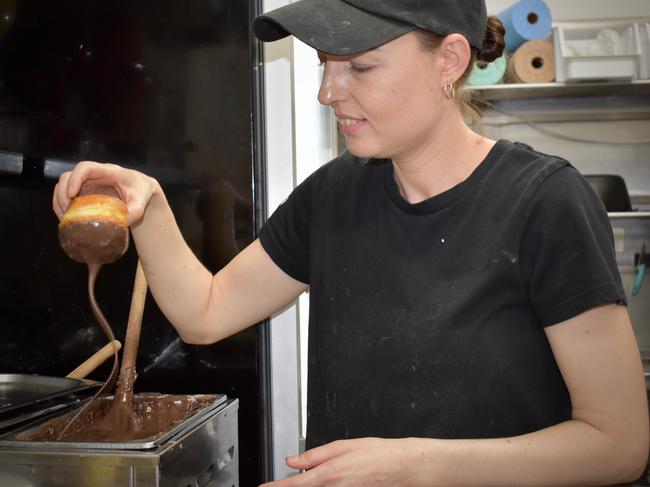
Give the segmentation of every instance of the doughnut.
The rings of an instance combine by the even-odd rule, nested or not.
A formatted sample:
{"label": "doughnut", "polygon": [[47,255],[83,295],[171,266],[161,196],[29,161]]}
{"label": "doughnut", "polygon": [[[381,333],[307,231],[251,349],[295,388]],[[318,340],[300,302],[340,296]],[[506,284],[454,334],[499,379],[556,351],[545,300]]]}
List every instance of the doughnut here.
{"label": "doughnut", "polygon": [[59,244],[68,256],[77,262],[100,265],[115,262],[125,253],[129,245],[128,212],[126,205],[118,198],[103,194],[88,194],[74,198],[60,221],[58,228]]}

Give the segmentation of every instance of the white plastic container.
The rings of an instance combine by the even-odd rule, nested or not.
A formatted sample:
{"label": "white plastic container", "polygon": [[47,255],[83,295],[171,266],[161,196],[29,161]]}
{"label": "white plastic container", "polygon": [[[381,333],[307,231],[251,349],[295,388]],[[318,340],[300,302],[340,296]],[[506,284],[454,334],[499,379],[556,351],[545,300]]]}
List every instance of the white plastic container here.
{"label": "white plastic container", "polygon": [[598,81],[609,80],[615,81],[640,79],[642,53],[640,39],[640,28],[634,24],[627,25],[597,26],[577,26],[565,27],[557,24],[553,29],[556,60],[556,81],[563,82]]}
{"label": "white plastic container", "polygon": [[650,79],[650,23],[646,22],[635,24],[636,29],[637,28],[641,46],[642,53],[640,61],[640,70],[639,77],[642,79]]}

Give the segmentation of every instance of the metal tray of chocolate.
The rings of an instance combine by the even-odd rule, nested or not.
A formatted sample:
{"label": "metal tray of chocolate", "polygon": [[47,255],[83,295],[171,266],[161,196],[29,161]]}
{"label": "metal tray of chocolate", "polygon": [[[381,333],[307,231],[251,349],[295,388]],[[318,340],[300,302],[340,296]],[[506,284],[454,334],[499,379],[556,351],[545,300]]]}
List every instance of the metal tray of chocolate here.
{"label": "metal tray of chocolate", "polygon": [[143,450],[155,448],[176,435],[197,425],[206,417],[225,403],[227,398],[224,394],[176,395],[142,393],[134,395],[134,410],[141,420],[142,430],[135,434],[122,434],[118,431],[94,429],[93,425],[97,424],[112,404],[112,396],[101,397],[80,417],[70,439],[57,440],[59,434],[78,409],[70,409],[47,416],[0,436],[0,448],[58,450],[62,448],[90,450]]}
{"label": "metal tray of chocolate", "polygon": [[47,416],[57,411],[61,411],[68,410],[72,406],[78,405],[83,400],[88,397],[83,398],[71,393],[70,395],[58,397],[20,408],[0,415],[0,432],[4,433],[16,428],[21,425],[34,420],[38,418]]}
{"label": "metal tray of chocolate", "polygon": [[38,375],[13,373],[11,374],[0,374],[0,415],[4,413],[62,396],[83,390],[99,386],[100,382],[84,379],[76,379]]}

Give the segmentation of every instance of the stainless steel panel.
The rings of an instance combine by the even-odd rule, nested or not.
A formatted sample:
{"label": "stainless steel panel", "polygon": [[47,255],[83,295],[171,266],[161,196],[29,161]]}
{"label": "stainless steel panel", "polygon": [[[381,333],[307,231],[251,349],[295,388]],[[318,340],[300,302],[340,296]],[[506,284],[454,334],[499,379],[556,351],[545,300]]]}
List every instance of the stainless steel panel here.
{"label": "stainless steel panel", "polygon": [[166,453],[161,460],[160,469],[161,476],[160,487],[183,487],[187,486],[206,487],[237,487],[239,483],[238,475],[239,467],[239,460],[237,434],[237,411],[235,407],[225,411],[214,419],[206,424],[204,428],[196,428],[193,434],[187,434],[176,442]]}
{"label": "stainless steel panel", "polygon": [[83,390],[99,386],[100,382],[84,379],[71,379],[67,378],[25,374],[0,374],[0,414],[12,410]]}
{"label": "stainless steel panel", "polygon": [[492,101],[525,99],[523,100],[575,97],[618,96],[647,96],[650,90],[650,80],[637,80],[626,82],[599,82],[565,83],[556,82],[546,83],[525,83],[492,85],[488,86],[466,87],[467,91],[479,93],[482,99]]}
{"label": "stainless steel panel", "polygon": [[81,399],[73,395],[62,398],[58,398],[42,402],[16,410],[0,415],[0,431],[6,431],[10,428],[15,428],[22,424],[51,414],[57,411],[61,411],[72,406],[80,403]]}

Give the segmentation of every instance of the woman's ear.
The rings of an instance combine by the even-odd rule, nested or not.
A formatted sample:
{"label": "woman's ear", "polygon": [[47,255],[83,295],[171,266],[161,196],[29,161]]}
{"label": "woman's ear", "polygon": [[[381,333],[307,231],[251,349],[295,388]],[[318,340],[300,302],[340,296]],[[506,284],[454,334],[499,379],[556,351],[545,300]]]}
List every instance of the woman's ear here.
{"label": "woman's ear", "polygon": [[469,44],[467,40],[463,35],[454,33],[449,35],[444,38],[440,46],[440,51],[443,61],[443,65],[442,74],[443,78],[455,82],[464,74],[471,60],[471,52]]}

